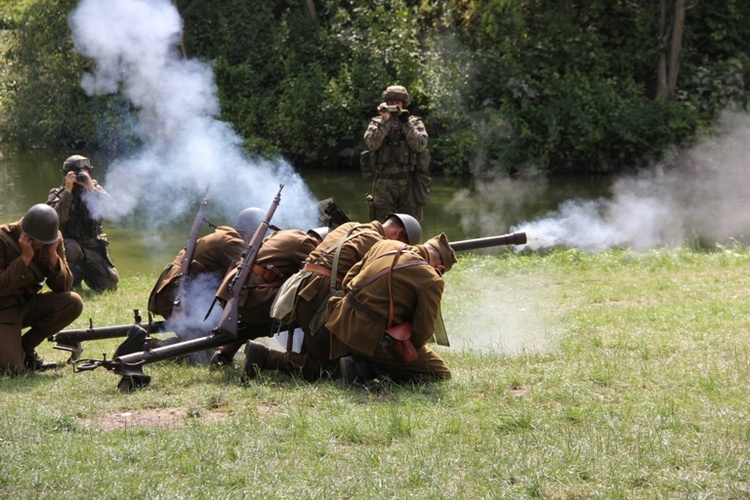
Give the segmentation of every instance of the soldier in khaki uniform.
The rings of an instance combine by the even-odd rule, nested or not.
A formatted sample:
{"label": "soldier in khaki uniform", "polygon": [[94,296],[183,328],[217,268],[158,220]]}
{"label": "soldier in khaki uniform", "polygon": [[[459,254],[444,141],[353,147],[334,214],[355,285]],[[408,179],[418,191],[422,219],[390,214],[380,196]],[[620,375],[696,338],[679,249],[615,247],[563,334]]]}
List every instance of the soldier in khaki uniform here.
{"label": "soldier in khaki uniform", "polygon": [[[182,249],[173,261],[168,264],[159,277],[150,294],[148,305],[149,312],[167,319],[167,329],[175,332],[176,336],[158,340],[148,339],[145,347],[152,348],[173,344],[180,341],[203,337],[209,334],[215,324],[215,317],[205,318],[206,313],[209,309],[224,276],[239,261],[244,250],[265,216],[265,212],[259,208],[251,207],[241,211],[236,218],[233,226],[220,226],[212,233],[197,240],[190,268],[190,281],[186,284],[184,301],[181,305],[185,314],[177,319],[173,318],[173,311],[177,297],[179,281],[183,274],[181,266],[186,249]],[[187,359],[192,363],[204,364],[209,361],[212,351],[189,354]]]}
{"label": "soldier in khaki uniform", "polygon": [[368,201],[371,218],[382,221],[388,213],[406,213],[412,215],[420,222],[423,217],[423,207],[429,201],[429,169],[430,157],[427,149],[428,135],[423,123],[419,117],[411,115],[405,108],[409,105],[410,99],[407,90],[401,86],[390,86],[382,94],[383,102],[378,107],[379,116],[372,119],[364,135],[367,151],[362,153],[362,168],[365,175],[374,174],[373,191]]}
{"label": "soldier in khaki uniform", "polygon": [[69,264],[74,274],[73,288],[78,288],[83,280],[94,291],[117,290],[119,275],[110,258],[108,249],[109,243],[102,229],[101,219],[114,212],[115,206],[114,201],[90,174],[92,167],[88,158],[78,155],[73,155],[64,162],[62,170],[65,174],[64,185],[59,188],[51,190],[47,203],[53,207],[59,215],[61,228],[65,243]]}
{"label": "soldier in khaki uniform", "polygon": [[[299,230],[283,230],[273,233],[262,241],[255,262],[241,291],[238,306],[239,317],[237,342],[220,347],[215,351],[211,361],[213,367],[231,365],[236,353],[242,345],[250,339],[272,336],[273,332],[273,320],[270,316],[271,305],[281,285],[290,277],[300,270],[305,260],[321,241],[321,231],[324,235],[328,228],[317,228],[306,232]],[[236,267],[227,274],[216,296],[224,305],[233,295],[227,286],[237,272]]]}
{"label": "soldier in khaki uniform", "polygon": [[[211,301],[221,281],[225,275],[239,260],[242,253],[266,214],[259,208],[251,207],[243,210],[238,214],[233,226],[220,226],[212,233],[197,240],[190,271],[193,279],[200,275],[204,275],[203,282],[213,282],[213,287],[210,291]],[[186,249],[183,248],[172,262],[168,264],[159,277],[150,295],[148,310],[153,314],[159,315],[167,319],[171,317],[177,292],[177,284],[182,272],[181,265]],[[200,314],[206,314],[204,309]],[[205,284],[210,287],[209,283]]]}
{"label": "soldier in khaki uniform", "polygon": [[[84,305],[79,294],[68,291],[73,281],[73,275],[66,259],[63,241],[59,231],[59,219],[55,210],[43,203],[31,207],[20,221],[0,226],[0,372],[20,373],[25,370],[40,371],[57,367],[55,363],[46,363],[37,355],[35,348],[47,338],[65,328],[81,314]],[[51,291],[39,293],[45,283]],[[22,329],[31,327],[23,336]]]}
{"label": "soldier in khaki uniform", "polygon": [[[425,345],[433,335],[444,286],[442,273],[448,271],[457,260],[445,236],[441,234],[429,240],[423,245],[407,246],[395,241],[383,241],[375,244],[359,263],[348,272],[343,284],[345,295],[330,299],[326,325],[333,337],[333,355],[342,355],[340,362],[343,380],[348,385],[357,381],[361,382],[377,377],[387,377],[395,381],[436,381],[450,378],[451,372],[441,357]],[[390,319],[393,326],[407,322],[411,325],[411,340],[416,351],[416,359],[407,363],[396,354],[387,339],[385,329]]]}
{"label": "soldier in khaki uniform", "polygon": [[[420,224],[409,214],[390,214],[382,224],[376,221],[365,224],[351,222],[343,224],[331,231],[307,258],[301,271],[304,275],[297,292],[296,313],[296,322],[305,334],[301,354],[271,352],[261,344],[248,342],[245,352],[246,356],[242,369],[244,378],[254,378],[256,369],[263,369],[299,372],[309,381],[320,377],[322,371],[335,372],[339,366],[330,359],[330,334],[325,327],[327,302],[332,293],[340,287],[341,281],[351,267],[355,265],[375,243],[385,239],[416,243],[421,239],[422,232]],[[332,288],[331,276],[335,277]]]}

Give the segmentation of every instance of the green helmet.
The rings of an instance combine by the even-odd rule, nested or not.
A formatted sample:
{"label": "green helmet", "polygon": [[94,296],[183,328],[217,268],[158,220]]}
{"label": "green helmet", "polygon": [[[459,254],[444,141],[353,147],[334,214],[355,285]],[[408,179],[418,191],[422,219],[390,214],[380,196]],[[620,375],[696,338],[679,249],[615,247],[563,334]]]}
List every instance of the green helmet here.
{"label": "green helmet", "polygon": [[391,101],[395,100],[402,101],[404,106],[408,106],[410,102],[410,99],[407,91],[405,87],[396,85],[394,86],[389,86],[382,94],[382,101]]}
{"label": "green helmet", "polygon": [[422,230],[421,225],[418,220],[409,214],[401,213],[392,213],[387,216],[386,219],[394,218],[398,219],[401,224],[404,228],[406,232],[408,240],[407,244],[414,245],[419,244],[422,238]]}
{"label": "green helmet", "polygon": [[265,213],[261,208],[251,207],[242,210],[238,215],[233,226],[235,230],[241,233],[247,233],[254,234],[264,219]]}
{"label": "green helmet", "polygon": [[59,218],[57,213],[51,206],[44,204],[36,204],[29,209],[23,217],[20,224],[22,231],[35,241],[42,243],[46,245],[54,243],[59,240]]}
{"label": "green helmet", "polygon": [[72,170],[80,170],[85,169],[90,170],[93,168],[88,158],[80,155],[73,155],[66,159],[63,165],[62,170],[66,173]]}

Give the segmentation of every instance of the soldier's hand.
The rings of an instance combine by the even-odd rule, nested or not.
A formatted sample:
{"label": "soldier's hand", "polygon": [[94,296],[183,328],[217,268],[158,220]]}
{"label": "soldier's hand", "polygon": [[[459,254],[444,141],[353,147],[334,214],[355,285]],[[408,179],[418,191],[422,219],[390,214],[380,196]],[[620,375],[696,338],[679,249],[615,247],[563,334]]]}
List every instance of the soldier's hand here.
{"label": "soldier's hand", "polygon": [[76,176],[76,172],[72,170],[68,172],[67,172],[64,179],[65,183],[65,190],[69,192],[71,192],[73,187],[77,182]]}
{"label": "soldier's hand", "polygon": [[91,180],[90,173],[86,170],[80,170],[75,173],[75,182],[81,185],[86,189],[90,190],[94,188],[92,178]]}
{"label": "soldier's hand", "polygon": [[390,117],[390,113],[387,109],[387,103],[383,102],[378,107],[378,112],[384,121],[388,121]]}
{"label": "soldier's hand", "polygon": [[28,236],[24,231],[19,237],[18,243],[21,248],[21,257],[24,261],[27,266],[31,261],[35,253],[33,245],[33,239]]}
{"label": "soldier's hand", "polygon": [[400,114],[399,115],[399,120],[404,124],[408,122],[410,116],[410,112],[409,114],[408,110],[401,110]]}

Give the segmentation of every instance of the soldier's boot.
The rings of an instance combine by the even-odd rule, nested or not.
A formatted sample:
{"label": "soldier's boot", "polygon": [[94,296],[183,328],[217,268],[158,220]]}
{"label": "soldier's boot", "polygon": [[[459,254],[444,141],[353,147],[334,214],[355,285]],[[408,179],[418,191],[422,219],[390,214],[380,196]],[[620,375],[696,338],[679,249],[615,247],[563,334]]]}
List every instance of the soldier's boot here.
{"label": "soldier's boot", "polygon": [[271,350],[264,345],[256,342],[248,341],[245,347],[244,352],[245,356],[240,367],[240,376],[242,381],[246,382],[256,377],[260,370],[264,369]]}
{"label": "soldier's boot", "polygon": [[362,385],[363,383],[376,377],[376,374],[369,362],[357,356],[344,356],[339,361],[342,381],[345,387]]}
{"label": "soldier's boot", "polygon": [[46,362],[38,355],[36,351],[31,351],[33,352],[25,354],[24,365],[26,370],[39,372],[56,369],[59,367],[57,363],[53,362]]}

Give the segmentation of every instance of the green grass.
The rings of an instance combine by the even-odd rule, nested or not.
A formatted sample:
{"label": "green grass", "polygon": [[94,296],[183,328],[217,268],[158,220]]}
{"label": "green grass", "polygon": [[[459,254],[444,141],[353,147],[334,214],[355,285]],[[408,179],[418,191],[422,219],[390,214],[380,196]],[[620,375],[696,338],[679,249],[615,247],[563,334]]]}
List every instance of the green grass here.
{"label": "green grass", "polygon": [[[750,252],[740,247],[708,253],[689,249],[653,251],[641,254],[621,250],[592,254],[565,249],[547,254],[462,255],[457,266],[448,274],[443,310],[453,346],[439,349],[454,372],[453,380],[442,384],[399,387],[383,384],[352,391],[326,379],[312,384],[281,375],[266,375],[244,387],[233,372],[214,372],[169,361],[147,365],[143,370],[152,376],[151,386],[129,395],[117,392],[119,377],[102,369],[81,373],[65,370],[0,380],[0,496],[11,498],[82,496],[110,498],[205,498],[212,497],[291,498],[747,498],[750,494],[750,406],[748,400],[750,365]],[[125,277],[120,292],[98,296],[85,294],[86,309],[75,326],[85,327],[90,316],[98,326],[132,322],[132,308],[144,307],[154,276]],[[112,355],[118,340],[86,342],[84,356]],[[38,350],[47,359],[64,360],[66,355],[46,343]]]}

